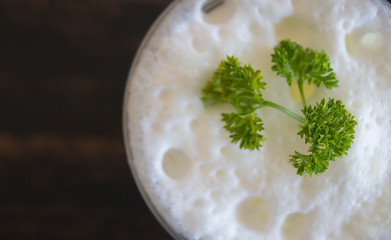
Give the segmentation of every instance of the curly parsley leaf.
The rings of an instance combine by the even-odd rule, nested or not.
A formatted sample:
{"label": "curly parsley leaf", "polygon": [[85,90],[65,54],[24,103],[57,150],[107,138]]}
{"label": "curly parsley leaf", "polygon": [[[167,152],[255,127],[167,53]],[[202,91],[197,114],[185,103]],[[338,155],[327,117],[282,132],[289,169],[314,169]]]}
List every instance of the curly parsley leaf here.
{"label": "curly parsley leaf", "polygon": [[329,99],[327,103],[324,98],[312,108],[312,106],[304,107],[303,112],[305,116],[305,124],[300,126],[301,130],[297,133],[306,140],[304,142],[310,144],[308,151],[312,154],[306,155],[296,152],[293,156],[291,154],[290,163],[299,170],[297,170],[297,175],[317,175],[325,171],[328,167],[330,161],[334,161],[336,158],[346,154],[353,141],[355,132],[354,128],[357,124],[353,115],[346,110],[344,104],[339,100]]}
{"label": "curly parsley leaf", "polygon": [[222,120],[226,123],[224,127],[227,131],[231,133],[230,137],[233,143],[239,142],[241,148],[252,150],[259,149],[262,145],[264,138],[262,134],[259,133],[264,129],[262,119],[256,116],[251,114],[242,116],[242,115],[236,113],[232,113],[228,114],[223,112],[222,116],[223,116]]}
{"label": "curly parsley leaf", "polygon": [[287,79],[287,83],[291,86],[293,77],[297,80],[299,84],[303,84],[307,80],[309,85],[313,82],[318,86],[323,85],[328,89],[338,86],[338,81],[330,62],[328,55],[323,51],[317,51],[308,48],[304,48],[300,45],[288,39],[280,41],[278,45],[274,47],[274,52],[272,55],[272,61],[274,64],[271,69],[277,72],[277,74]]}
{"label": "curly parsley leaf", "polygon": [[238,59],[232,56],[227,56],[227,60],[223,60],[215,72],[211,80],[207,84],[207,85],[201,92],[205,95],[201,98],[206,104],[223,103],[231,103],[236,109],[236,110],[242,114],[248,114],[252,113],[261,106],[262,99],[263,101],[261,90],[265,88],[266,83],[262,81],[261,71],[259,70],[255,71],[250,64],[248,65],[240,66]]}
{"label": "curly parsley leaf", "polygon": [[240,148],[253,150],[258,149],[262,146],[263,136],[260,132],[264,129],[262,119],[256,116],[254,112],[261,107],[263,100],[261,90],[265,88],[266,83],[262,81],[261,70],[255,71],[250,64],[242,66],[239,64],[238,59],[232,56],[227,56],[227,59],[221,61],[211,80],[207,84],[207,86],[201,91],[204,95],[202,98],[205,104],[228,103],[232,104],[238,113],[222,114],[222,121],[226,123],[224,127],[230,134],[233,143],[240,143]]}

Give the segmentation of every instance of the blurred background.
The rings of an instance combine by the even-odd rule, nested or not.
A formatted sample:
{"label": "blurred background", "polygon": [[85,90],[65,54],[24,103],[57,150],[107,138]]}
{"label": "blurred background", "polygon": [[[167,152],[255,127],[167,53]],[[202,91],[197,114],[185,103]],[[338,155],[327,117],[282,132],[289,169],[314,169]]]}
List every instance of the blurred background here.
{"label": "blurred background", "polygon": [[127,163],[122,133],[122,104],[126,80],[132,60],[143,37],[155,19],[171,1],[164,0],[0,0],[0,211],[0,239],[172,239],[154,218],[144,203],[133,180]]}

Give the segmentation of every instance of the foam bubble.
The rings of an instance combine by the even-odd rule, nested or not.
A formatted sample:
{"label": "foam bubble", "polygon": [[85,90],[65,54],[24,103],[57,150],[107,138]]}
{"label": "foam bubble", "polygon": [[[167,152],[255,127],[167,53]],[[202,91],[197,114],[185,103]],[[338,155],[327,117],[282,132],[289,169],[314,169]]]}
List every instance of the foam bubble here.
{"label": "foam bubble", "polygon": [[286,240],[302,240],[309,239],[308,232],[309,228],[308,223],[308,219],[305,214],[297,212],[288,215],[285,219],[282,227],[282,231],[284,236]]}
{"label": "foam bubble", "polygon": [[384,38],[383,33],[376,29],[366,28],[356,28],[350,33],[346,34],[345,38],[346,48],[349,54],[354,57],[363,60],[367,60],[368,58],[374,60],[378,60],[380,50],[381,51],[385,51],[383,41]]}
{"label": "foam bubble", "polygon": [[192,163],[188,156],[182,151],[180,149],[172,148],[171,147],[164,155],[162,162],[162,166],[163,170],[170,178],[177,179],[181,179],[188,175],[191,170],[192,166]]}
{"label": "foam bubble", "polygon": [[270,207],[272,204],[264,199],[260,197],[250,197],[245,199],[240,202],[236,209],[236,213],[238,220],[242,226],[250,230],[254,231],[265,232],[270,231],[274,218],[272,210]]}
{"label": "foam bubble", "polygon": [[316,31],[315,27],[309,19],[305,19],[299,16],[295,15],[291,15],[282,19],[275,27],[275,34],[278,40],[287,39],[291,39],[292,41],[296,41],[305,46],[308,46],[313,41],[311,41],[314,35],[311,32]]}
{"label": "foam bubble", "polygon": [[199,208],[201,208],[205,206],[206,204],[205,200],[201,199],[196,199],[193,203],[194,207]]}
{"label": "foam bubble", "polygon": [[368,31],[362,35],[360,41],[360,45],[369,49],[375,50],[380,48],[382,45],[383,40],[382,36],[379,32],[375,31]]}

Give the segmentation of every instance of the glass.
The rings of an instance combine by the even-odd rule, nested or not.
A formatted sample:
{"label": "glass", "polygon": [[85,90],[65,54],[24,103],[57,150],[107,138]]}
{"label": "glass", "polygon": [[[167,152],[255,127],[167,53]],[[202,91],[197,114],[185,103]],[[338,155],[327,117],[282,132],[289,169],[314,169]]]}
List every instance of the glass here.
{"label": "glass", "polygon": [[177,233],[164,219],[164,217],[160,214],[152,203],[150,198],[146,192],[139,178],[133,162],[132,150],[130,146],[129,129],[127,125],[128,124],[127,107],[129,103],[129,84],[133,77],[135,69],[137,68],[140,58],[149,41],[155,32],[159,27],[164,20],[178,4],[182,0],[176,0],[171,3],[160,15],[156,20],[147,33],[142,42],[135,56],[132,64],[130,70],[127,83],[125,89],[124,105],[123,112],[124,112],[123,117],[124,141],[125,141],[126,152],[128,160],[133,177],[140,192],[147,205],[155,217],[166,230],[174,239],[179,240],[186,240],[186,238]]}
{"label": "glass", "polygon": [[[131,146],[130,141],[130,130],[128,126],[128,119],[129,91],[129,85],[132,80],[135,73],[135,70],[138,66],[142,54],[157,30],[165,20],[180,4],[183,0],[176,0],[171,3],[159,17],[152,26],[148,32],[138,50],[131,67],[125,91],[123,123],[124,135],[126,149],[128,160],[131,170],[133,176],[142,196],[153,214],[160,223],[173,238],[177,240],[185,240],[186,238],[180,234],[167,222],[162,214],[155,207],[141,182],[135,167]],[[211,1],[205,1],[201,10],[205,13],[211,11],[223,3],[223,0],[209,0]],[[356,44],[353,40],[352,45]]]}

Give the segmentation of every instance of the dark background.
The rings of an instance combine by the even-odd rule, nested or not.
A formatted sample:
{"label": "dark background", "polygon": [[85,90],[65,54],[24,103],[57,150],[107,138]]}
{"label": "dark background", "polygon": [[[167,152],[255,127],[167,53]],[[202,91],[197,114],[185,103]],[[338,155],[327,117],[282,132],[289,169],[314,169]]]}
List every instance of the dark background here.
{"label": "dark background", "polygon": [[136,187],[127,164],[122,133],[122,104],[126,80],[133,57],[144,35],[155,19],[171,1],[167,0],[0,0],[0,239],[172,239],[154,218],[144,203]]}
{"label": "dark background", "polygon": [[122,102],[127,75],[134,55],[144,35],[155,19],[171,1],[167,0],[0,0],[0,239],[142,239],[172,239],[154,218],[143,201],[136,187],[127,164],[122,133]]}

